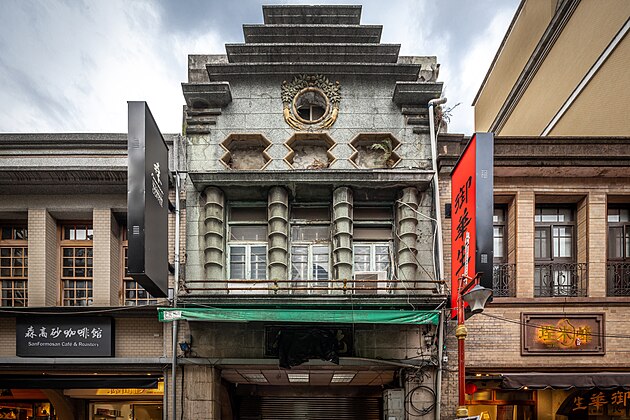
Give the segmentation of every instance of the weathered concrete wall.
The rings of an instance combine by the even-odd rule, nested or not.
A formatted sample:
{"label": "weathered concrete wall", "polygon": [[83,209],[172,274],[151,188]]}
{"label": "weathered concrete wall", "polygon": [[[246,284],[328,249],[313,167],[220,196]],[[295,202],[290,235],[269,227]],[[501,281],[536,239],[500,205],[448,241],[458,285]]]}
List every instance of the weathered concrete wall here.
{"label": "weathered concrete wall", "polygon": [[[188,135],[188,169],[192,172],[199,172],[226,169],[219,161],[225,150],[218,145],[232,133],[260,133],[273,144],[268,151],[272,161],[265,169],[270,170],[287,170],[292,168],[282,159],[290,152],[284,144],[295,132],[283,120],[283,104],[280,96],[283,79],[276,77],[267,77],[254,80],[232,81],[231,85],[233,101],[223,109],[210,135]],[[377,80],[363,81],[353,78],[334,78],[341,83],[341,97],[339,116],[332,128],[324,131],[336,144],[331,151],[337,160],[330,169],[351,169],[355,167],[347,160],[354,151],[348,144],[358,133],[390,133],[402,143],[397,153],[403,158],[396,168],[430,168],[429,140],[428,133],[414,134],[413,127],[407,124],[400,108],[392,102],[393,83],[391,81],[381,82]]]}

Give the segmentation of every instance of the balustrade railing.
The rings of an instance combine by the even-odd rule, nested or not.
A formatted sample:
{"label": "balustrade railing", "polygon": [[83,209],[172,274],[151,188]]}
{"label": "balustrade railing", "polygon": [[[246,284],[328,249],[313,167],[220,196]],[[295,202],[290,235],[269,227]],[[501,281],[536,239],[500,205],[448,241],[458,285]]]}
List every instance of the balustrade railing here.
{"label": "balustrade railing", "polygon": [[587,295],[587,270],[588,264],[584,263],[535,263],[534,292],[535,297],[582,297]]}
{"label": "balustrade railing", "polygon": [[423,280],[409,281],[370,279],[351,280],[346,280],[214,280],[186,280],[179,295],[189,296],[215,294],[244,295],[250,296],[258,295],[345,295],[382,297],[408,295],[430,295],[442,292],[444,281]]}
{"label": "balustrade railing", "polygon": [[607,295],[612,297],[615,296],[630,296],[630,262],[608,262],[607,267]]}
{"label": "balustrade railing", "polygon": [[516,265],[514,264],[502,263],[504,264],[493,264],[493,297],[516,297]]}

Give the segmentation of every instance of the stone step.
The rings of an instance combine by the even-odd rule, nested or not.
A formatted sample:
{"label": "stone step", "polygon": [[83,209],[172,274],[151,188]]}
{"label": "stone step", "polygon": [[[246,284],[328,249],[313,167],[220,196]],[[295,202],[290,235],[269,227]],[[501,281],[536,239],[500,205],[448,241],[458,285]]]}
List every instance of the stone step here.
{"label": "stone step", "polygon": [[270,75],[287,76],[301,74],[321,74],[329,76],[352,76],[375,77],[388,77],[400,81],[416,81],[420,70],[420,64],[380,64],[364,63],[319,63],[241,63],[207,64],[208,76],[211,81],[226,81],[233,77]]}
{"label": "stone step", "polygon": [[229,63],[362,63],[397,63],[400,45],[390,44],[321,44],[317,43],[303,44],[225,44]]}
{"label": "stone step", "polygon": [[319,5],[315,6],[303,5],[263,5],[263,16],[265,24],[332,24],[359,25],[361,16],[361,5]]}
{"label": "stone step", "polygon": [[382,29],[382,25],[243,25],[244,38],[246,43],[357,43],[379,43],[381,38]]}

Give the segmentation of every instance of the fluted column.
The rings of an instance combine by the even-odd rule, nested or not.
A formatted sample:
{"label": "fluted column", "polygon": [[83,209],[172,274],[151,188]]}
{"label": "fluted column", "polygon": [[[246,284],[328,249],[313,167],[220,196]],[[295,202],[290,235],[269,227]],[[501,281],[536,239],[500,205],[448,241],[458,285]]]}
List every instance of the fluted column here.
{"label": "fluted column", "polygon": [[403,282],[412,283],[416,280],[418,265],[416,257],[417,251],[416,245],[417,241],[417,227],[418,223],[417,212],[419,201],[419,193],[417,189],[412,187],[408,187],[403,190],[401,200],[397,207],[397,219],[398,243],[398,281]]}
{"label": "fluted column", "polygon": [[351,280],[353,271],[352,239],[353,229],[353,193],[351,189],[347,187],[339,187],[333,191],[333,279],[338,280]]}
{"label": "fluted column", "polygon": [[[224,278],[225,244],[225,215],[224,211],[225,203],[224,193],[219,189],[215,187],[209,187],[205,189],[204,222],[205,231],[204,234],[205,243],[204,252],[204,260],[205,278],[208,280],[220,280]],[[215,283],[211,287],[218,287],[219,285]]]}
{"label": "fluted column", "polygon": [[280,287],[286,287],[288,284],[288,244],[289,226],[288,219],[289,215],[288,210],[288,193],[286,189],[282,187],[277,186],[270,189],[268,195],[268,263],[270,280],[277,280]]}

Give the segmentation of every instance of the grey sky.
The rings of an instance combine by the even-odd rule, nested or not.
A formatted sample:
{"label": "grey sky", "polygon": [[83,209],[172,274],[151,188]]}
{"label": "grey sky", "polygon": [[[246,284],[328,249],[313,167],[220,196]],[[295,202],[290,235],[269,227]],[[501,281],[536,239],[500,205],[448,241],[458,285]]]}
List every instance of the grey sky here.
{"label": "grey sky", "polygon": [[450,131],[470,134],[473,129],[473,114],[470,105],[518,5],[519,0],[400,0],[378,1],[290,1],[128,0],[1,0],[0,29],[0,132],[127,132],[126,100],[147,100],[162,132],[181,132],[183,98],[180,84],[186,80],[187,53],[225,53],[224,43],[243,42],[242,23],[262,23],[262,5],[284,3],[333,4],[363,4],[362,24],[383,24],[382,42],[401,44],[401,55],[436,55],[441,66],[439,80],[444,82],[449,107],[461,103],[453,112]]}

